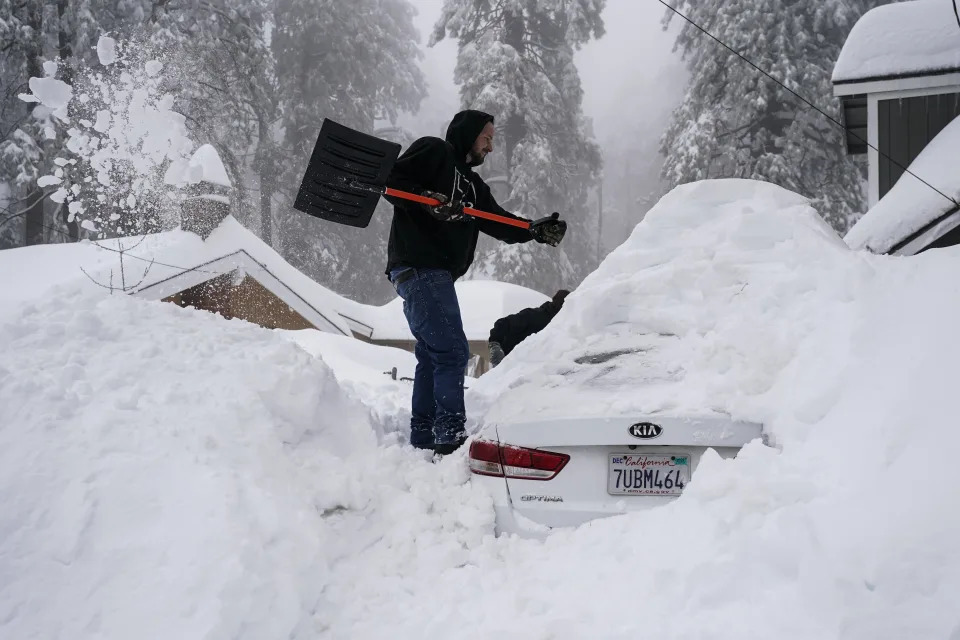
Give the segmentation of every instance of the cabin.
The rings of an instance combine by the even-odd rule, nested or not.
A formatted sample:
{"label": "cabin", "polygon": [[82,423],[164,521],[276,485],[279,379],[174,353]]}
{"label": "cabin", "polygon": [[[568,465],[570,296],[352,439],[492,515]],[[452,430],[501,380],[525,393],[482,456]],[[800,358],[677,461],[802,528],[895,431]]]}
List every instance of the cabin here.
{"label": "cabin", "polygon": [[937,134],[960,113],[960,30],[951,3],[937,0],[916,0],[879,6],[864,14],[851,31],[836,62],[832,77],[834,95],[841,99],[847,152],[855,155],[866,154],[868,161],[868,200],[871,208],[897,183],[904,171]]}

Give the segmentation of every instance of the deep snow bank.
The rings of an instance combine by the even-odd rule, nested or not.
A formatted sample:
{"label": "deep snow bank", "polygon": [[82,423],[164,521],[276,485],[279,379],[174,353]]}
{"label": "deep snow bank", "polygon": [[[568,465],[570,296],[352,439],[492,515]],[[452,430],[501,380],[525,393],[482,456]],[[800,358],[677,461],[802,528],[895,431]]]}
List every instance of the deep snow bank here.
{"label": "deep snow bank", "polygon": [[[334,341],[309,345],[314,358],[281,335],[203,313],[119,297],[63,295],[24,308],[0,307],[0,635],[4,638],[507,638],[842,638],[847,639],[960,638],[955,596],[960,587],[959,467],[951,461],[960,444],[954,417],[955,380],[960,376],[960,302],[956,281],[960,250],[940,250],[903,260],[848,251],[817,221],[802,199],[765,184],[725,182],[689,185],[671,193],[633,235],[572,297],[551,327],[478,384],[472,402],[518,413],[541,406],[540,386],[560,388],[565,369],[550,369],[552,356],[576,366],[574,353],[638,346],[641,330],[661,334],[649,366],[571,375],[564,400],[571,409],[597,398],[614,403],[608,376],[639,383],[620,408],[658,406],[657,384],[674,407],[708,406],[764,420],[781,449],[750,445],[735,461],[706,456],[683,497],[666,507],[604,520],[536,542],[493,537],[490,499],[468,483],[462,454],[434,464],[392,440],[375,416],[403,401],[397,394],[380,407],[364,407],[322,360]],[[384,378],[371,363],[369,385]]]}
{"label": "deep snow bank", "polygon": [[[402,509],[411,529],[445,536],[457,547],[463,519],[471,524],[465,535],[478,538],[491,529],[488,499],[464,485],[465,471],[453,466],[441,474],[409,449],[377,447],[380,428],[365,407],[342,389],[328,366],[272,331],[163,303],[145,303],[126,296],[75,295],[56,298],[2,314],[0,330],[0,638],[317,638],[335,612],[324,592],[331,584],[331,564],[381,537],[381,546],[390,550],[397,526],[360,527]],[[366,537],[344,535],[352,527]],[[398,545],[412,544],[402,533]],[[407,562],[411,551],[395,554]]]}

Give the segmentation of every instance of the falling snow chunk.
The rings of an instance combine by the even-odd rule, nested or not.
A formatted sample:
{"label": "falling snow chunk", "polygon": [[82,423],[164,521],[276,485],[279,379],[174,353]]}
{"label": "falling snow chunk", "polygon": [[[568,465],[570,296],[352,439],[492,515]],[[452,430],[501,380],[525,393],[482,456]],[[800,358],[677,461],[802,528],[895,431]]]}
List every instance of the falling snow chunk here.
{"label": "falling snow chunk", "polygon": [[151,77],[156,77],[161,71],[163,67],[162,63],[156,60],[151,60],[146,63],[145,68],[147,74]]}
{"label": "falling snow chunk", "polygon": [[36,96],[29,94],[21,93],[17,95],[21,101],[31,103],[39,103],[40,101]]}
{"label": "falling snow chunk", "polygon": [[84,207],[81,203],[77,202],[71,202],[68,206],[68,210],[70,214],[75,214],[84,212]]}
{"label": "falling snow chunk", "polygon": [[92,126],[95,130],[101,133],[106,133],[110,127],[111,121],[111,116],[109,110],[104,109],[97,112],[97,116],[96,123]]}
{"label": "falling snow chunk", "polygon": [[45,61],[43,64],[43,68],[46,75],[53,78],[56,74],[58,69],[58,64],[54,61]]}
{"label": "falling snow chunk", "polygon": [[71,187],[71,191],[75,197],[76,196],[80,194],[81,188],[79,184],[75,184]]}
{"label": "falling snow chunk", "polygon": [[93,127],[93,123],[89,120],[85,119],[81,119],[80,122],[81,125],[87,128],[89,128]]}
{"label": "falling snow chunk", "polygon": [[116,213],[114,213],[109,216],[109,220],[111,221],[115,221],[121,218],[120,214]]}
{"label": "falling snow chunk", "polygon": [[67,160],[63,158],[58,157],[54,159],[54,164],[55,164],[60,167],[62,167],[68,164]]}
{"label": "falling snow chunk", "polygon": [[45,139],[51,140],[56,139],[56,132],[54,128],[47,125],[44,129],[44,133]]}
{"label": "falling snow chunk", "polygon": [[98,232],[98,229],[94,222],[90,220],[84,220],[79,224],[83,229],[94,232]]}
{"label": "falling snow chunk", "polygon": [[53,78],[41,78],[31,77],[29,80],[29,87],[35,97],[44,105],[54,110],[64,108],[69,102],[72,96],[72,88],[64,82]]}
{"label": "falling snow chunk", "polygon": [[137,203],[136,199],[133,194],[129,194],[126,200],[127,207],[131,209],[135,208]]}
{"label": "falling snow chunk", "polygon": [[63,177],[63,170],[59,168],[55,170],[53,175],[59,179]]}
{"label": "falling snow chunk", "polygon": [[50,195],[50,199],[54,202],[61,204],[65,201],[68,195],[68,191],[63,188],[57,189],[57,191]]}
{"label": "falling snow chunk", "polygon": [[112,64],[116,61],[116,43],[114,39],[106,36],[101,36],[96,47],[98,57],[101,64],[106,66]]}
{"label": "falling snow chunk", "polygon": [[44,187],[56,185],[61,183],[61,178],[55,176],[49,175],[45,175],[38,178],[37,183],[38,187]]}

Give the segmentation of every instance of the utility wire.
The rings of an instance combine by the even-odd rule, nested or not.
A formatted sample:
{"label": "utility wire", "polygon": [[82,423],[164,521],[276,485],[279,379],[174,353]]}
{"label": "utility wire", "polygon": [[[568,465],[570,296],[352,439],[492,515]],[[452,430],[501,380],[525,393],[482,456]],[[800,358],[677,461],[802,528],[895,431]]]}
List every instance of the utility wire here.
{"label": "utility wire", "polygon": [[956,19],[957,21],[958,27],[960,27],[960,13],[958,13],[957,0],[953,0],[952,2]]}
{"label": "utility wire", "polygon": [[[861,137],[845,127],[842,123],[821,109],[812,102],[751,61],[751,60],[732,48],[678,10],[673,7],[663,0],[658,0],[661,4],[738,57],[762,74],[776,83],[845,131],[850,135],[866,145],[907,173],[942,196],[954,205],[960,207],[960,203],[918,176],[903,165]],[[960,14],[958,14],[958,25],[960,25]],[[954,0],[955,12],[956,5]]]}

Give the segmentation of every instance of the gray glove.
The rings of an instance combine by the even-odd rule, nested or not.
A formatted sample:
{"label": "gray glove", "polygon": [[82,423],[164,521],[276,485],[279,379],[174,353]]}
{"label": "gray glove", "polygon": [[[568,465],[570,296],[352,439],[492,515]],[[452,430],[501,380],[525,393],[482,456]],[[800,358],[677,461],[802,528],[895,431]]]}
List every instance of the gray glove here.
{"label": "gray glove", "polygon": [[491,367],[496,367],[502,361],[505,355],[500,343],[492,341],[488,343]]}
{"label": "gray glove", "polygon": [[565,235],[567,225],[565,221],[559,220],[559,212],[554,212],[551,216],[539,219],[531,223],[530,229],[530,233],[535,241],[553,246],[558,246]]}
{"label": "gray glove", "polygon": [[441,204],[432,206],[428,205],[424,205],[430,214],[438,220],[445,222],[451,222],[461,220],[465,217],[463,210],[464,205],[459,201],[450,201],[448,197],[441,193],[432,191],[424,191],[421,195],[438,200]]}

